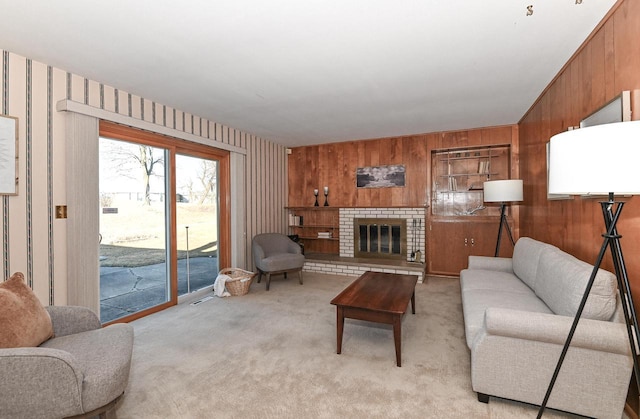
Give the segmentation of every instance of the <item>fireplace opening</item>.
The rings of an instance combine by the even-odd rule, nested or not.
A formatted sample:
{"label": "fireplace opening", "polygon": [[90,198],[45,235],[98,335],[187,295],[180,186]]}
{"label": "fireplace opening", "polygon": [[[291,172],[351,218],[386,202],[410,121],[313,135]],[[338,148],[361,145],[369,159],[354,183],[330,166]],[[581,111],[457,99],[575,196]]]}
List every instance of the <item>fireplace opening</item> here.
{"label": "fireplace opening", "polygon": [[359,218],[354,220],[354,257],[367,257],[391,259],[406,259],[406,220],[402,219],[382,219],[378,218],[374,219]]}

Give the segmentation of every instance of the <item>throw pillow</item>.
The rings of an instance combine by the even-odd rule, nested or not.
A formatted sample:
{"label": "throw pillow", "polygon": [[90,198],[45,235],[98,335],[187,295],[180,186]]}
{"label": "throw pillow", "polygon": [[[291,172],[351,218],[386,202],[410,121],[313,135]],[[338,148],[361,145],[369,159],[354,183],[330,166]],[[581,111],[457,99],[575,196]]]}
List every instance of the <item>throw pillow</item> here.
{"label": "throw pillow", "polygon": [[10,279],[0,284],[0,348],[31,347],[36,347],[53,336],[53,328],[51,319],[49,314],[33,292],[24,281],[23,273],[17,272],[12,275]]}

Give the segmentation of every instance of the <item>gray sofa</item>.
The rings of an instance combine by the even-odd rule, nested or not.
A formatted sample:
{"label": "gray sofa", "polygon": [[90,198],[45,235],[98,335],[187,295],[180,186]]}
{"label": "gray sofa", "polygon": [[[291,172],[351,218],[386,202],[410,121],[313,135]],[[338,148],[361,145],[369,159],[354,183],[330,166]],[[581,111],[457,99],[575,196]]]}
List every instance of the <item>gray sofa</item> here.
{"label": "gray sofa", "polygon": [[[493,396],[539,405],[541,404],[590,276],[593,266],[581,261],[553,246],[528,238],[520,238],[515,246],[513,258],[469,257],[469,268],[461,271],[460,279],[466,341],[471,353],[471,383],[480,401],[486,402]],[[628,390],[633,363],[615,276],[608,271],[599,270],[577,329],[548,403],[548,407],[592,417],[620,419]]]}
{"label": "gray sofa", "polygon": [[117,401],[124,391],[128,381],[133,347],[133,327],[128,324],[115,324],[102,328],[98,317],[87,308],[68,306],[51,306],[46,308],[51,318],[55,336],[36,347],[5,348],[0,350],[0,418],[60,418],[73,416],[90,417],[113,410]]}

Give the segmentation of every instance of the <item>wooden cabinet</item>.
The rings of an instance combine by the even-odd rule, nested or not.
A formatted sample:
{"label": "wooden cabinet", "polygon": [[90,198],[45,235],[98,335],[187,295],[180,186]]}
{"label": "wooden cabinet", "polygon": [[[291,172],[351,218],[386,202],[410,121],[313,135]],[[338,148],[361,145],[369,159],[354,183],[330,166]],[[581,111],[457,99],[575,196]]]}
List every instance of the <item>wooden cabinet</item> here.
{"label": "wooden cabinet", "polygon": [[[494,256],[500,220],[500,206],[495,204],[484,204],[483,185],[485,181],[509,179],[511,172],[511,145],[496,145],[459,148],[438,149],[431,151],[431,210],[429,214],[429,227],[427,231],[428,255],[428,273],[446,275],[459,275],[460,271],[467,268],[469,255],[486,256]],[[513,249],[505,234],[503,238],[501,256],[508,256]]]}
{"label": "wooden cabinet", "polygon": [[290,234],[298,235],[300,240],[304,247],[305,254],[321,253],[330,254],[339,254],[339,209],[334,207],[289,207],[289,228]]}
{"label": "wooden cabinet", "polygon": [[463,219],[444,219],[440,220],[434,219],[430,221],[427,233],[429,240],[428,272],[432,274],[447,275],[459,275],[461,270],[467,268],[469,255],[490,256],[494,255],[499,225],[499,217],[488,217],[470,221]]}

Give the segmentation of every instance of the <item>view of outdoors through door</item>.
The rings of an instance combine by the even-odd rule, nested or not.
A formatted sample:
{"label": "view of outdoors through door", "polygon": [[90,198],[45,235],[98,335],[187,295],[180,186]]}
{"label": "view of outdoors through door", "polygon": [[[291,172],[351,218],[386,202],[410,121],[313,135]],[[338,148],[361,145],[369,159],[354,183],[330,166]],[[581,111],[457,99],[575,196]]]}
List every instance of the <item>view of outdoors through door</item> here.
{"label": "view of outdoors through door", "polygon": [[168,213],[166,164],[169,152],[165,149],[122,141],[100,138],[100,184],[100,285],[101,321],[105,323],[169,301],[170,295]]}
{"label": "view of outdoors through door", "polygon": [[176,236],[178,255],[178,295],[183,295],[213,285],[218,271],[218,228],[219,222],[218,199],[218,166],[216,161],[202,158],[177,154],[176,159]]}
{"label": "view of outdoors through door", "polygon": [[[218,272],[219,232],[219,163],[204,153],[187,149],[165,148],[139,143],[100,137],[100,286],[101,322],[106,323],[171,301],[175,303],[178,297],[213,285]],[[170,215],[175,203],[175,228]],[[169,173],[170,167],[175,167],[175,176]],[[172,254],[177,255],[177,261],[170,259]],[[176,263],[176,269],[171,269],[172,263]],[[171,179],[175,179],[175,185],[171,184]],[[171,277],[176,270],[177,277]]]}

